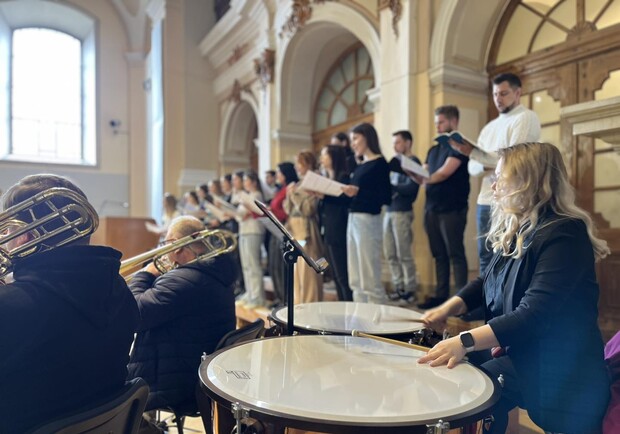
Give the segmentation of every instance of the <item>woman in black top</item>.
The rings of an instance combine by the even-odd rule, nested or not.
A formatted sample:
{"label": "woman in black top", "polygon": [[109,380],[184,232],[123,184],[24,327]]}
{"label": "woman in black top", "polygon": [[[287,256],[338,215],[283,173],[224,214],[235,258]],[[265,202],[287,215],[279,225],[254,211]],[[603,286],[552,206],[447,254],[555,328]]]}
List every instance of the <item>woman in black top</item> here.
{"label": "woman in black top", "polygon": [[517,406],[527,409],[529,415],[536,424],[546,431],[568,433],[599,433],[609,397],[609,382],[603,357],[603,344],[597,321],[599,288],[596,281],[595,261],[610,254],[606,242],[596,237],[590,216],[575,205],[575,198],[560,151],[555,146],[545,143],[523,143],[500,150],[493,185],[492,223],[487,240],[493,248],[494,255],[483,276],[469,283],[454,296],[437,308],[427,311],[422,320],[435,328],[440,327],[448,316],[462,314],[484,305],[487,324],[441,342],[419,359],[420,363],[430,362],[431,366],[446,364],[451,369],[471,350],[470,361],[494,347],[493,357],[481,364],[493,376],[504,376],[502,397],[494,409],[494,422],[490,433],[505,433],[508,411]]}
{"label": "woman in black top", "polygon": [[362,162],[357,166],[351,176],[351,183],[343,188],[344,192],[351,200],[347,229],[347,244],[349,285],[353,293],[353,299],[357,302],[381,303],[386,301],[386,294],[381,279],[381,258],[382,232],[381,207],[390,203],[391,199],[391,186],[389,178],[389,167],[381,152],[376,131],[373,126],[367,123],[363,123],[353,128],[351,133],[352,145],[356,157],[361,158]]}
{"label": "woman in black top", "polygon": [[[319,204],[319,209],[321,224],[321,229],[328,261],[332,266],[339,301],[352,301],[352,293],[348,283],[346,235],[349,203],[351,199],[343,194],[339,197],[329,196],[323,196]],[[320,162],[328,178],[344,184],[348,184],[350,175],[347,169],[346,154],[343,147],[336,145],[327,145],[321,150]]]}

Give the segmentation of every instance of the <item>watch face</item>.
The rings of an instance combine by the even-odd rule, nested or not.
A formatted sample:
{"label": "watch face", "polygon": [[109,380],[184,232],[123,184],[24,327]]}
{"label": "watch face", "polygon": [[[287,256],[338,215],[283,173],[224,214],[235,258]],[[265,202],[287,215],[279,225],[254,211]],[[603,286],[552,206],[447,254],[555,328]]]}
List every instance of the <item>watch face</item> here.
{"label": "watch face", "polygon": [[474,346],[474,340],[471,334],[472,333],[464,333],[459,336],[464,347],[468,348]]}

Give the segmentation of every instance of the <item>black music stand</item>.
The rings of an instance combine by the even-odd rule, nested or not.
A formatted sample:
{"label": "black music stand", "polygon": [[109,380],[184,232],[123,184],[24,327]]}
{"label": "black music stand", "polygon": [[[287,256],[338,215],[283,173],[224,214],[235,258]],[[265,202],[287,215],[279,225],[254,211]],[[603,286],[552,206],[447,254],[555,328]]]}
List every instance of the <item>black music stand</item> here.
{"label": "black music stand", "polygon": [[308,254],[293,236],[269,210],[266,205],[255,199],[255,203],[260,209],[278,229],[282,233],[285,246],[283,253],[283,260],[286,265],[285,278],[286,299],[287,307],[287,335],[293,335],[294,327],[294,266],[300,255],[310,267],[314,269],[316,273],[321,274],[328,268],[329,264],[324,258],[314,259]]}

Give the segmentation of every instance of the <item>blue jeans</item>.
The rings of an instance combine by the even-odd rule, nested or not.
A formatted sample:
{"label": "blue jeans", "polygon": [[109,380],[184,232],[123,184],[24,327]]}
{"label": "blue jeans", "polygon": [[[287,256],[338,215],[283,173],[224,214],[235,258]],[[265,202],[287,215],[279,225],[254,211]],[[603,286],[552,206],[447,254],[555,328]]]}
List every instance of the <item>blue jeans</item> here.
{"label": "blue jeans", "polygon": [[399,289],[411,292],[415,292],[417,286],[416,277],[416,267],[412,253],[413,233],[412,229],[413,215],[412,211],[406,212],[386,212],[383,221],[383,251],[391,272],[392,283],[395,289]]}
{"label": "blue jeans", "polygon": [[487,234],[490,228],[491,218],[491,207],[488,205],[477,205],[477,243],[480,266],[480,275],[483,275],[492,258],[493,254],[491,247],[487,244],[486,239]]}
{"label": "blue jeans", "polygon": [[380,247],[382,243],[381,215],[374,215],[366,213],[350,213],[348,218],[347,235],[347,256],[349,285],[353,293],[353,300],[356,302],[381,304],[385,302],[387,297],[381,279],[381,252]]}

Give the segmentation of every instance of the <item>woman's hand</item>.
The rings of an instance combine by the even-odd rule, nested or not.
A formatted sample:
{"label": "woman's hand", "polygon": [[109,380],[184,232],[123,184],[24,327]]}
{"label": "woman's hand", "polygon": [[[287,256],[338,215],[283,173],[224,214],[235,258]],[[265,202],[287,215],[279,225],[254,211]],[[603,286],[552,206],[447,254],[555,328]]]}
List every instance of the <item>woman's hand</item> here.
{"label": "woman's hand", "polygon": [[466,351],[461,342],[460,338],[458,336],[444,340],[435,345],[426,355],[418,359],[418,363],[429,363],[431,367],[440,366],[446,364],[449,369],[453,368],[455,366],[463,359],[466,354]]}
{"label": "woman's hand", "polygon": [[357,195],[359,191],[359,187],[358,187],[354,185],[345,185],[341,187],[341,188],[345,195],[349,197],[353,197]]}
{"label": "woman's hand", "polygon": [[426,311],[421,318],[425,325],[430,327],[437,332],[442,333],[446,326],[447,319],[450,315],[448,310],[446,306],[443,304],[437,307]]}
{"label": "woman's hand", "polygon": [[324,199],[325,195],[322,193],[317,192],[309,190],[307,192],[310,196],[315,197],[321,200]]}

